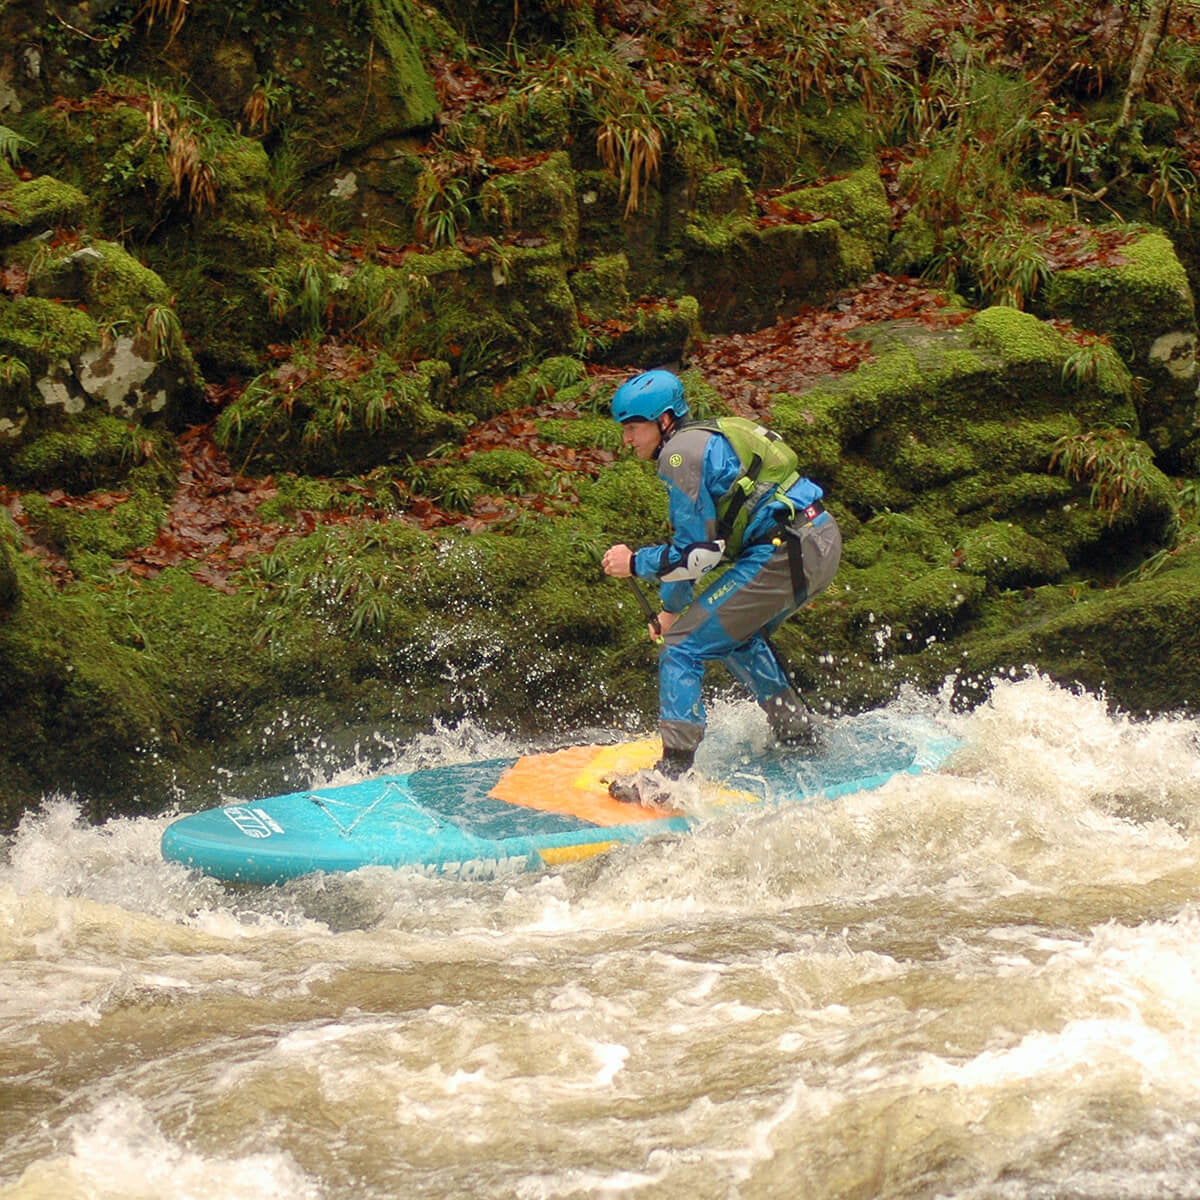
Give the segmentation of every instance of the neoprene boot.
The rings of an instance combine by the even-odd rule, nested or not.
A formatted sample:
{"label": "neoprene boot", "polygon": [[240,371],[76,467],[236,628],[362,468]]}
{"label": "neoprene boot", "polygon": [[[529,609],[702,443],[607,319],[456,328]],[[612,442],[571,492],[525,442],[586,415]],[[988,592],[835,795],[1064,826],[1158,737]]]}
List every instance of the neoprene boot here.
{"label": "neoprene boot", "polygon": [[819,725],[798,695],[790,688],[786,688],[762,703],[772,732],[781,745],[798,750],[817,749],[821,742]]}
{"label": "neoprene boot", "polygon": [[653,768],[639,770],[633,774],[611,780],[608,787],[609,793],[613,798],[628,803],[635,803],[647,808],[661,808],[670,806],[671,799],[670,782],[680,779],[693,765],[694,751],[668,747],[664,747],[662,756]]}
{"label": "neoprene boot", "polygon": [[695,750],[664,746],[662,756],[655,765],[654,769],[667,778],[676,780],[682,777],[693,765]]}

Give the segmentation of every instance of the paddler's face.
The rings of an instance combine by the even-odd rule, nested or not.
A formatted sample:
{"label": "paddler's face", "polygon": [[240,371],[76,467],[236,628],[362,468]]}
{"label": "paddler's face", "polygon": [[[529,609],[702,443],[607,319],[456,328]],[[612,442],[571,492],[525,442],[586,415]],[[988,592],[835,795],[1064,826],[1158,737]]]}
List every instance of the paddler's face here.
{"label": "paddler's face", "polygon": [[659,448],[662,436],[659,420],[654,421],[633,419],[622,423],[622,440],[624,445],[631,448],[637,457],[647,461],[653,458]]}

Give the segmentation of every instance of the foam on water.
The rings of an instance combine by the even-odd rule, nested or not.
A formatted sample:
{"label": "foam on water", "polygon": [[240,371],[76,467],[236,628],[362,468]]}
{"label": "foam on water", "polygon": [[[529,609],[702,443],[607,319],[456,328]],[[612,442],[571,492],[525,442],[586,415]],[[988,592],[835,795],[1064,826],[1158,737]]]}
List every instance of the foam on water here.
{"label": "foam on water", "polygon": [[[323,1196],[775,1196],[1018,1197],[1190,1195],[1200,1162],[1195,1118],[1200,1076],[1200,758],[1194,720],[1133,721],[1038,677],[999,684],[987,705],[958,716],[942,703],[906,696],[892,714],[949,726],[964,744],[947,768],[835,801],[721,811],[687,836],[646,843],[556,871],[482,884],[374,869],[264,889],[227,889],[158,859],[164,819],[126,819],[91,828],[61,799],[21,824],[0,867],[0,1146],[0,1196]],[[518,752],[521,747],[469,728],[436,731],[397,752],[398,768]],[[714,705],[711,754],[766,736],[751,704]]]}

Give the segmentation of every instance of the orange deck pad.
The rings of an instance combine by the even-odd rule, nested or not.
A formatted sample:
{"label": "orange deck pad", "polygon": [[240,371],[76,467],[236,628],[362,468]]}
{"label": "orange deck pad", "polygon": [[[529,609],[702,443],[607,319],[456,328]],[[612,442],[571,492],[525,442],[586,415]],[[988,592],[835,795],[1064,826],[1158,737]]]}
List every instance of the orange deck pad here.
{"label": "orange deck pad", "polygon": [[519,806],[568,815],[603,826],[622,825],[680,815],[673,810],[649,808],[616,800],[608,794],[607,780],[654,764],[661,752],[657,738],[622,745],[574,747],[545,754],[523,756],[505,773],[488,794],[492,798]]}

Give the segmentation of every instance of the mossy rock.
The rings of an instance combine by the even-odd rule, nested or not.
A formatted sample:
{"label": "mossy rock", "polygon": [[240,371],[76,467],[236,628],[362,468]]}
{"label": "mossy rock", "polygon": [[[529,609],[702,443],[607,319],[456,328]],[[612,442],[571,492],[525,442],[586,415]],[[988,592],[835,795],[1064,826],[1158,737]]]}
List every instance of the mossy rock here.
{"label": "mossy rock", "polygon": [[89,210],[88,198],[81,190],[50,176],[44,175],[27,182],[17,182],[7,186],[0,182],[0,245],[9,244],[62,227],[73,228],[83,223]]}
{"label": "mossy rock", "polygon": [[668,300],[632,306],[615,319],[616,330],[610,334],[608,327],[589,328],[589,357],[595,361],[615,366],[652,367],[684,360],[701,336],[701,316],[699,303],[695,297],[685,296],[673,301]]}
{"label": "mossy rock", "polygon": [[[93,598],[95,594],[84,584],[59,594],[45,581],[33,560],[18,554],[15,562],[23,601],[0,624],[0,702],[6,714],[2,762],[33,785],[77,788],[91,801],[129,785],[139,757],[161,745],[169,719],[164,681],[140,649],[130,644],[128,622],[124,635]],[[7,788],[0,787],[0,807],[5,807]]]}
{"label": "mossy rock", "polygon": [[60,410],[68,414],[81,412],[86,405],[86,399],[74,376],[71,362],[90,346],[99,344],[99,331],[93,317],[79,309],[33,296],[23,296],[10,301],[0,297],[0,355],[25,365],[23,376],[30,384],[23,386],[10,374],[10,383],[0,390],[0,417],[12,418],[25,411]]}
{"label": "mossy rock", "polygon": [[561,446],[592,449],[599,448],[616,453],[621,449],[621,431],[619,426],[606,416],[580,416],[575,418],[537,420],[536,425],[540,436],[548,443]]}
{"label": "mossy rock", "polygon": [[570,355],[552,355],[537,362],[515,376],[500,389],[500,401],[504,406],[505,411],[519,409],[556,400],[561,402],[584,397],[587,391],[587,368],[582,360]]}
{"label": "mossy rock", "polygon": [[454,133],[466,142],[481,139],[488,154],[494,156],[524,155],[547,150],[556,150],[570,143],[572,121],[569,97],[561,90],[551,85],[531,92],[527,91],[505,97],[496,103],[476,111],[469,111],[461,119]]}
{"label": "mossy rock", "polygon": [[166,511],[167,501],[152,485],[152,479],[135,472],[130,476],[131,490],[129,496],[108,507],[93,509],[57,506],[39,493],[29,493],[23,497],[24,510],[35,538],[63,555],[74,573],[81,578],[103,583],[111,577],[115,563],[131,551],[153,542]]}
{"label": "mossy rock", "polygon": [[891,234],[891,209],[877,166],[867,165],[840,179],[784,193],[776,201],[781,207],[813,215],[830,217],[836,220],[848,234],[861,239],[874,264],[882,261]]}
{"label": "mossy rock", "polygon": [[[175,187],[163,142],[152,136],[146,111],[130,102],[110,98],[107,105],[96,105],[82,122],[67,112],[44,107],[23,124],[35,148],[29,156],[63,180],[87,192],[103,221],[143,236],[176,205]],[[145,91],[137,84],[130,85],[134,93]]]}
{"label": "mossy rock", "polygon": [[1077,327],[1109,335],[1122,360],[1144,381],[1138,404],[1144,437],[1157,451],[1178,467],[1196,444],[1195,399],[1199,373],[1196,360],[1197,322],[1194,299],[1184,267],[1166,233],[1155,230],[1146,232],[1120,251],[1127,262],[1116,266],[1055,272],[1038,297],[1039,312],[1073,322]]}
{"label": "mossy rock", "polygon": [[522,171],[493,175],[479,190],[478,201],[483,231],[505,238],[518,234],[544,236],[560,244],[564,255],[569,261],[574,257],[578,236],[579,221],[574,179],[569,158],[565,151],[558,151],[536,166]]}
{"label": "mossy rock", "polygon": [[29,292],[40,297],[81,303],[99,320],[109,323],[142,321],[148,306],[156,304],[169,304],[170,291],[159,275],[139,262],[121,246],[104,240],[93,240],[59,257],[45,260],[29,281]]}
{"label": "mossy rock", "polygon": [[595,323],[618,319],[627,308],[630,300],[629,284],[630,270],[628,258],[623,251],[608,255],[603,255],[580,264],[569,272],[569,283],[578,305],[585,330]]}
{"label": "mossy rock", "polygon": [[167,438],[136,423],[90,409],[71,422],[70,427],[45,430],[0,457],[0,469],[5,477],[17,486],[48,491],[57,487],[75,495],[124,482],[132,470],[146,463],[156,466],[165,485],[173,476],[173,456]]}
{"label": "mossy rock", "polygon": [[1158,335],[1176,330],[1195,330],[1196,320],[1194,301],[1185,271],[1166,233],[1154,229],[1143,233],[1119,251],[1126,261],[1123,265],[1065,270],[1054,273],[1039,294],[1040,305],[1053,317],[1070,320],[1081,329],[1111,333],[1127,361],[1144,362],[1150,346]]}
{"label": "mossy rock", "polygon": [[917,276],[927,267],[936,252],[938,244],[936,230],[915,210],[910,210],[901,220],[900,224],[889,241],[885,262],[886,268],[890,273]]}
{"label": "mossy rock", "polygon": [[560,243],[539,246],[494,246],[475,259],[454,248],[406,257],[403,268],[391,268],[398,294],[406,297],[388,327],[387,342],[394,356],[417,359],[439,358],[450,362],[465,393],[483,405],[466,410],[479,419],[496,414],[495,397],[485,386],[504,381],[516,365],[576,351],[581,341],[576,304],[568,283],[566,263]]}
{"label": "mossy rock", "polygon": [[685,227],[682,244],[683,287],[698,299],[705,328],[715,333],[757,329],[806,304],[821,304],[838,290],[868,278],[874,266],[862,240],[848,236],[836,220],[770,225],[760,229],[749,217],[733,216],[719,219],[694,219]]}
{"label": "mossy rock", "polygon": [[913,654],[925,649],[930,640],[949,637],[964,628],[976,613],[987,589],[986,581],[947,565],[930,567],[911,575],[882,560],[864,573],[848,567],[841,582],[849,586],[848,620],[851,630],[875,645],[877,653],[888,656]]}
{"label": "mossy rock", "polygon": [[1060,580],[1069,572],[1069,564],[1066,556],[1058,547],[1052,546],[1011,522],[990,522],[970,530],[962,545],[962,569],[973,574],[980,575],[997,588],[1027,587]]}
{"label": "mossy rock", "polygon": [[917,571],[929,565],[940,565],[949,561],[952,552],[944,528],[926,513],[882,512],[863,524],[856,536],[845,538],[844,557],[849,564],[865,569],[885,556],[894,561],[899,558],[910,559]]}
{"label": "mossy rock", "polygon": [[743,169],[737,166],[726,166],[716,169],[706,170],[700,179],[696,190],[695,211],[698,218],[715,218],[719,220],[730,217],[745,217],[752,213],[754,208],[753,192]]}
{"label": "mossy rock", "polygon": [[[1135,714],[1186,711],[1195,714],[1200,685],[1200,559],[1194,548],[1166,568],[1140,582],[1101,589],[1064,585],[996,598],[985,611],[986,625],[954,649],[962,678],[988,681],[1002,669],[1032,667],[1058,681],[1106,696],[1112,704]],[[965,688],[964,700],[976,699],[979,695]]]}
{"label": "mossy rock", "polygon": [[17,531],[6,512],[0,518],[0,620],[4,619],[20,601],[20,590],[15,561],[15,547]]}
{"label": "mossy rock", "polygon": [[445,363],[427,362],[410,369],[383,353],[355,360],[327,359],[300,349],[287,366],[260,376],[218,417],[214,436],[242,466],[297,468],[309,473],[355,473],[407,456],[419,457],[432,443],[462,435],[462,420],[440,409],[433,401],[443,386],[448,369]]}

